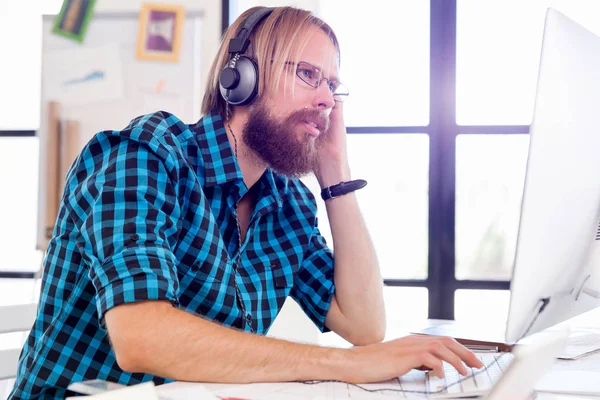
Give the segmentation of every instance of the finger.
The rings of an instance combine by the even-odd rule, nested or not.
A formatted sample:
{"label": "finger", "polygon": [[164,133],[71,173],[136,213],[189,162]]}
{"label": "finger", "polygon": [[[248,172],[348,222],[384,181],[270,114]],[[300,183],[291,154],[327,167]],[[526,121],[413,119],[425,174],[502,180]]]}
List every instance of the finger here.
{"label": "finger", "polygon": [[451,350],[442,342],[446,341],[442,339],[443,340],[438,341],[434,341],[429,343],[428,348],[431,353],[438,358],[450,364],[462,375],[467,375],[467,370],[460,357],[455,353]]}
{"label": "finger", "polygon": [[478,368],[482,368],[484,365],[474,353],[453,339],[448,337],[444,337],[443,342],[446,346],[448,348],[464,361],[469,367]]}
{"label": "finger", "polygon": [[426,350],[417,353],[413,362],[413,365],[416,365],[418,369],[425,368],[431,371],[433,371],[434,375],[440,378],[444,378],[443,367],[442,361]]}

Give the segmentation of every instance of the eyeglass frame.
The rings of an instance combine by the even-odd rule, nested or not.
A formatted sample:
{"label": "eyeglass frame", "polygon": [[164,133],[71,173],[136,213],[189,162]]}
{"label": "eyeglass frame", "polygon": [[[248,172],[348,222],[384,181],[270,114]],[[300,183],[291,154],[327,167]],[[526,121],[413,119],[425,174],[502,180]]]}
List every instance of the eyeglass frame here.
{"label": "eyeglass frame", "polygon": [[[286,61],[285,64],[290,65],[296,66],[296,76],[301,79],[304,83],[316,89],[320,86],[324,79],[327,83],[330,91],[333,97],[335,102],[343,102],[349,94],[349,88],[338,80],[325,77],[322,70],[318,67],[311,64],[305,61],[294,62],[292,61]],[[320,75],[319,79],[313,84],[305,80],[299,73],[301,64],[306,64],[314,70]],[[342,87],[346,89],[346,93],[336,94],[331,88],[332,83],[337,83],[336,90]]]}

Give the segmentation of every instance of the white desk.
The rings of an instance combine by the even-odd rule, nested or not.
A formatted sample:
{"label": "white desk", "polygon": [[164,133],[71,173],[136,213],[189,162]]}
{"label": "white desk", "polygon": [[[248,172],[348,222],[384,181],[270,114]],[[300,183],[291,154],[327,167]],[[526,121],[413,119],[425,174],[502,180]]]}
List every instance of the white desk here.
{"label": "white desk", "polygon": [[[302,399],[323,400],[332,399],[373,400],[389,400],[403,398],[401,394],[392,393],[384,394],[373,394],[361,391],[360,389],[354,390],[348,396],[348,389],[342,384],[322,388],[321,395],[315,395],[316,391],[311,391],[311,388],[298,388],[298,384],[290,383],[259,384],[247,385],[223,384],[203,384],[183,382],[176,382],[156,387],[159,395],[167,397],[172,400],[203,400],[194,394],[200,388],[207,389],[216,395],[221,396],[225,395],[240,399],[263,400],[298,400]],[[538,393],[535,400],[590,400],[598,397],[571,395],[562,395],[546,393]],[[414,398],[423,399],[423,396]],[[255,395],[261,393],[260,397]]]}
{"label": "white desk", "polygon": [[[333,399],[385,400],[403,397],[396,393],[376,394],[368,393],[341,383],[324,383],[318,388],[296,383],[281,383],[242,385],[230,384],[200,384],[184,382],[177,382],[157,387],[159,393],[173,400],[201,400],[201,397],[194,396],[194,392],[200,387],[204,387],[216,395],[256,400],[273,400],[278,399],[285,400],[308,399],[320,400]],[[589,375],[591,368],[597,369],[600,362],[600,353],[595,353],[577,360],[567,361],[557,360],[549,376],[555,379],[551,374],[578,369]],[[537,400],[568,400],[600,398],[600,396],[594,396],[562,395],[546,393],[538,393]],[[595,375],[600,380],[600,370],[593,370]]]}
{"label": "white desk", "polygon": [[[291,383],[258,384],[246,385],[224,384],[199,384],[183,382],[176,382],[158,387],[159,393],[175,400],[199,399],[194,397],[194,391],[199,387],[203,387],[216,394],[233,396],[241,398],[259,399],[279,399],[292,400],[306,398],[311,398],[317,400],[324,400],[328,398],[346,398],[349,391],[348,386],[344,384],[326,384],[317,392],[306,385]],[[550,374],[560,371],[568,370],[595,371],[600,381],[600,353],[595,353],[577,360],[567,361],[557,360]],[[386,340],[403,336],[421,327],[450,323],[449,321],[437,320],[430,320],[425,323],[404,325],[398,324],[389,324]],[[572,320],[567,324],[574,330],[581,328],[597,327],[600,320],[600,309]],[[567,400],[600,398],[600,396],[563,395],[544,393],[538,393],[537,400]],[[399,397],[388,394],[384,395],[364,392],[355,388],[352,392],[352,399],[374,399],[383,400]],[[350,346],[347,342],[337,340],[337,344],[343,347]],[[503,336],[503,332],[501,329],[496,335]],[[336,339],[331,344],[335,345]],[[494,327],[498,329],[503,327]]]}

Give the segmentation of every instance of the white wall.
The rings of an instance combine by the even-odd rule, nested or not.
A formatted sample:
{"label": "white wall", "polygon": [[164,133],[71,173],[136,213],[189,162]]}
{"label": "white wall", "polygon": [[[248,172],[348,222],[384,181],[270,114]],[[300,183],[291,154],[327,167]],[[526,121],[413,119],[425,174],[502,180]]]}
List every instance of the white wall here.
{"label": "white wall", "polygon": [[[221,0],[161,0],[159,3],[183,5],[187,10],[203,12],[204,17],[202,23],[202,40],[201,49],[202,53],[201,70],[202,82],[206,82],[206,78],[213,59],[217,52],[220,41],[222,20],[221,13]],[[145,1],[141,0],[97,0],[95,8],[95,12],[138,12]]]}
{"label": "white wall", "polygon": [[237,15],[242,11],[254,6],[265,6],[269,7],[282,6],[292,6],[316,12],[318,11],[319,4],[319,0],[302,0],[288,1],[266,0],[235,0],[231,2],[231,8],[238,11]]}

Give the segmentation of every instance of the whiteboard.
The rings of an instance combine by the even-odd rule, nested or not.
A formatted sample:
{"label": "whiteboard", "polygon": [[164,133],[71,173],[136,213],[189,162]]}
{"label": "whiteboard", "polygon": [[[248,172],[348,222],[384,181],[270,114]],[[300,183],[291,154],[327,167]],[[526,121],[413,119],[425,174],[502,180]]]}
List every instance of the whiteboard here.
{"label": "whiteboard", "polygon": [[[38,135],[40,142],[40,164],[38,206],[37,249],[45,250],[47,246],[47,194],[51,184],[45,179],[48,162],[47,146],[48,120],[48,101],[58,101],[61,105],[61,121],[78,121],[79,138],[76,147],[80,150],[97,132],[105,130],[122,130],[135,117],[160,110],[168,111],[188,124],[199,120],[203,90],[201,71],[201,33],[203,13],[187,11],[183,25],[179,62],[138,60],[136,54],[139,14],[134,12],[124,13],[96,13],[90,23],[83,44],[51,33],[54,15],[43,15],[41,113]],[[58,176],[61,196],[65,176]],[[93,79],[100,76],[106,79]]]}

